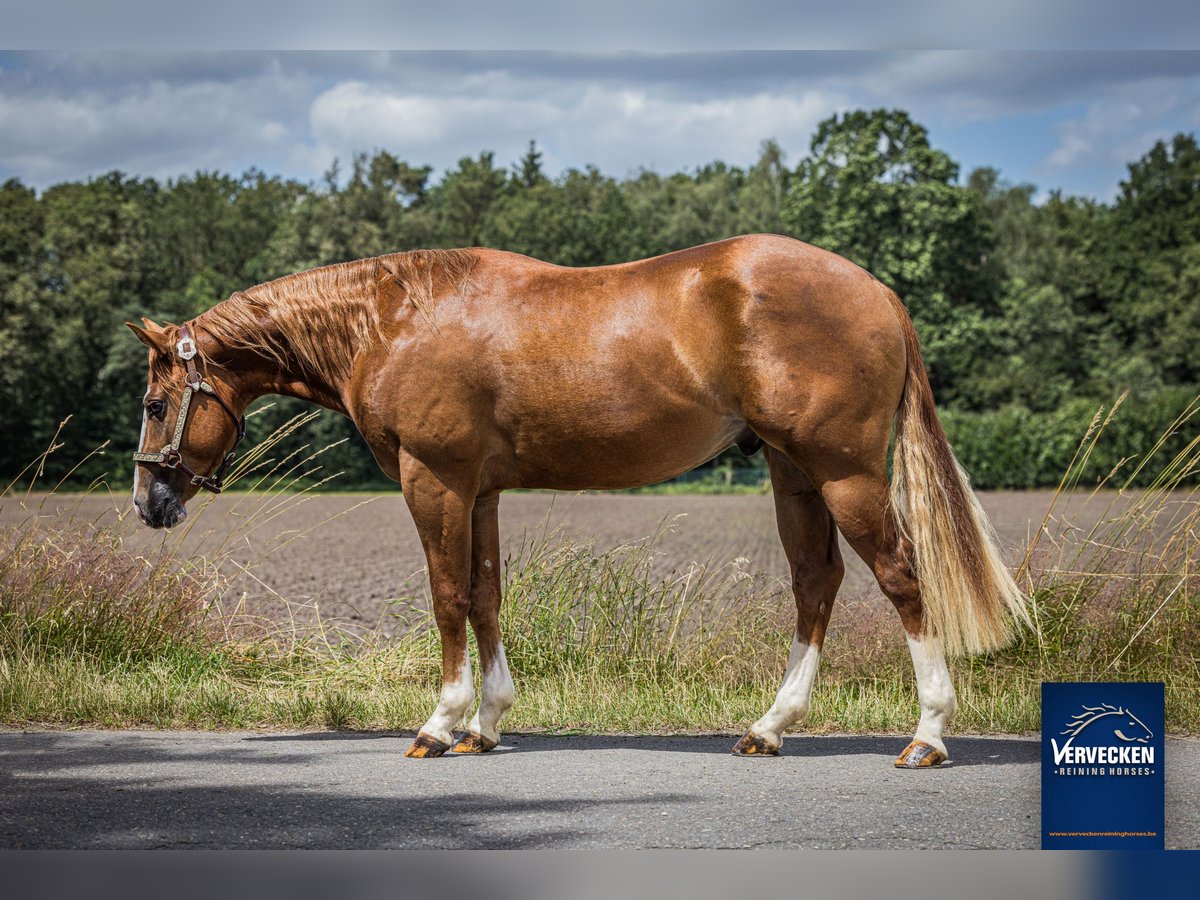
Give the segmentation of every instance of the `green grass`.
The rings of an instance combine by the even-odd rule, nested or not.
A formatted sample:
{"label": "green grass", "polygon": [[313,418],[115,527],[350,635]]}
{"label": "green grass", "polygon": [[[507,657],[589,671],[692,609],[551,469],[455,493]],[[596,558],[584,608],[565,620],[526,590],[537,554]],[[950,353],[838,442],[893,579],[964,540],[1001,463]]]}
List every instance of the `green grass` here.
{"label": "green grass", "polygon": [[[229,612],[240,604],[221,547],[201,558],[181,556],[169,541],[152,556],[140,556],[125,548],[116,532],[76,522],[54,525],[33,517],[0,536],[0,722],[9,725],[205,728],[413,729],[422,723],[438,699],[437,637],[417,603],[403,608],[411,626],[401,637],[354,636],[329,623],[308,630],[247,626]],[[526,539],[506,561],[503,627],[518,703],[505,720],[507,730],[654,732],[738,732],[769,707],[783,672],[793,619],[792,601],[780,585],[731,567],[710,570],[698,565],[663,578],[653,574],[656,539],[601,551],[589,543],[552,534]],[[960,708],[953,727],[960,732],[1024,732],[1038,729],[1039,687],[1042,680],[1160,680],[1166,683],[1168,727],[1174,733],[1200,733],[1200,592],[1195,570],[1200,507],[1192,483],[1200,459],[1200,437],[1171,459],[1159,460],[1155,451],[1110,475],[1109,487],[1160,467],[1151,487],[1116,502],[1085,532],[1072,524],[1080,503],[1111,501],[1078,490],[1078,476],[1104,434],[1106,419],[1099,416],[1085,438],[1017,575],[1032,597],[1038,628],[1001,653],[952,663]],[[866,615],[835,614],[807,725],[809,731],[910,732],[919,714],[912,669],[896,616],[883,608]],[[261,528],[307,496],[288,487],[310,470],[298,458],[269,459],[269,445],[250,457],[238,474],[262,489],[242,528]],[[1188,428],[1198,408],[1193,404],[1173,427]]]}

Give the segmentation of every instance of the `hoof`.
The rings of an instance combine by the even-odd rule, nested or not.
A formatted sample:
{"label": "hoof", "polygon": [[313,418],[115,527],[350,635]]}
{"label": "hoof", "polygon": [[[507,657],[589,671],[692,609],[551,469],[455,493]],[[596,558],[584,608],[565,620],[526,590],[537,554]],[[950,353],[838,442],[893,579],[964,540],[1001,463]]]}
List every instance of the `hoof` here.
{"label": "hoof", "polygon": [[497,746],[498,742],[486,738],[479,734],[469,732],[464,734],[451,751],[455,753],[483,753],[493,749]]}
{"label": "hoof", "polygon": [[895,761],[895,767],[912,769],[938,766],[947,759],[947,755],[933,746],[923,741],[914,739]]}
{"label": "hoof", "polygon": [[778,756],[780,747],[769,744],[762,738],[752,732],[748,732],[733,746],[732,753],[739,756]]}
{"label": "hoof", "polygon": [[450,745],[424,733],[420,733],[403,755],[408,758],[432,758],[441,756],[448,751]]}

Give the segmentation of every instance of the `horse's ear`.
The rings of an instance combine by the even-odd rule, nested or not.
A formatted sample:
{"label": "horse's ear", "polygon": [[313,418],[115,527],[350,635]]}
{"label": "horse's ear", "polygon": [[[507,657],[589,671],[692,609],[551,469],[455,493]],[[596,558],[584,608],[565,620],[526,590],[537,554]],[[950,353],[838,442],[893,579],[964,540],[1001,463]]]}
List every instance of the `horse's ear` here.
{"label": "horse's ear", "polygon": [[167,355],[171,353],[171,344],[169,332],[147,319],[142,319],[146,327],[142,327],[130,322],[125,323],[138,339],[149,348],[162,354]]}

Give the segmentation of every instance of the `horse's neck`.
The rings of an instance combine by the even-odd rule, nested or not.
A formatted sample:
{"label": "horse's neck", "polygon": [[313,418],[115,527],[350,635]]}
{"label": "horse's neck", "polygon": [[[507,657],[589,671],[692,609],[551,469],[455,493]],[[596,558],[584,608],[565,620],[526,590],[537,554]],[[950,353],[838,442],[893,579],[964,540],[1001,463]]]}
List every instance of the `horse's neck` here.
{"label": "horse's neck", "polygon": [[292,397],[316,404],[343,415],[349,415],[343,400],[342,385],[334,384],[323,378],[316,378],[309,374],[290,373],[281,379],[277,373],[270,388],[259,395],[274,394]]}
{"label": "horse's neck", "polygon": [[251,393],[295,396],[345,413],[343,397],[359,354],[380,335],[373,260],[364,260],[309,270],[257,286],[230,298],[204,315],[216,340],[236,352],[235,372],[245,371]]}
{"label": "horse's neck", "polygon": [[[261,397],[275,395],[292,397],[316,404],[344,415],[348,414],[343,402],[343,385],[341,379],[322,372],[314,372],[299,362],[299,358],[291,349],[286,335],[278,329],[266,330],[260,327],[251,334],[243,330],[233,343],[242,345],[227,351],[232,355],[225,367],[237,378],[237,388],[244,404],[248,405]],[[250,348],[256,345],[267,345],[280,349],[284,362],[282,366],[279,361]]]}

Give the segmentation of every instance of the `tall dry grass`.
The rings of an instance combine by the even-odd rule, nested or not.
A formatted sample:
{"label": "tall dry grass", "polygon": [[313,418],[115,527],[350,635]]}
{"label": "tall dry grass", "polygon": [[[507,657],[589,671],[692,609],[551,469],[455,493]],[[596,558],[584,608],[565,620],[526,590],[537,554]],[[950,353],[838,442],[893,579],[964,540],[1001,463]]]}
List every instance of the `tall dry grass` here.
{"label": "tall dry grass", "polygon": [[[1124,400],[1124,396],[1112,408],[1097,412],[1018,568],[1018,578],[1031,597],[1038,630],[1018,647],[1018,658],[1042,672],[1046,680],[1152,680],[1166,683],[1168,720],[1180,729],[1196,731],[1200,680],[1200,578],[1196,572],[1200,535],[1200,433],[1196,429],[1200,397],[1189,404],[1141,457],[1121,461],[1100,483],[1081,491],[1078,478]],[[1192,435],[1175,454],[1163,458],[1161,450],[1179,432]],[[1149,487],[1135,489],[1132,483],[1152,472]]]}

